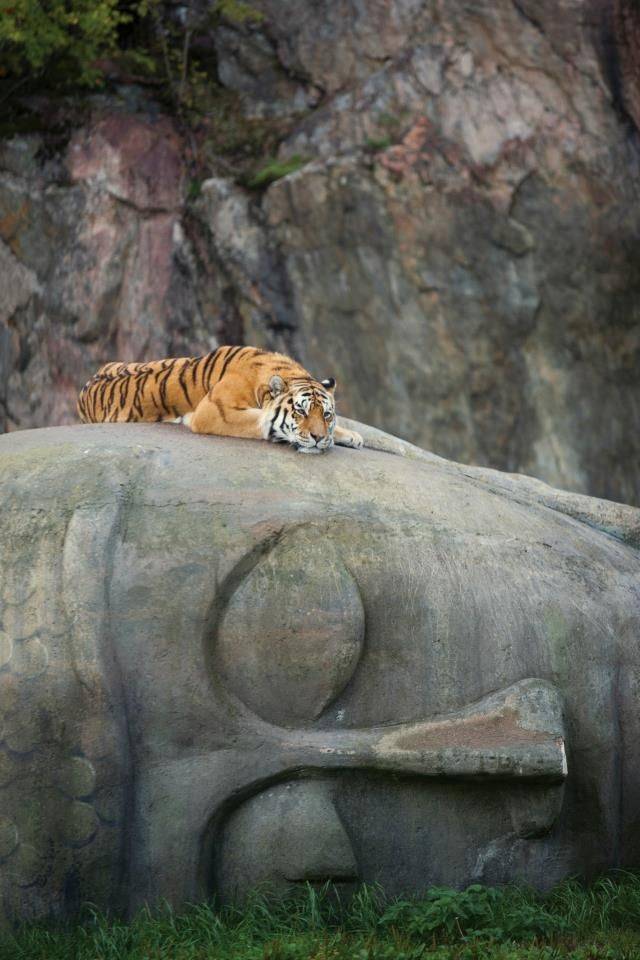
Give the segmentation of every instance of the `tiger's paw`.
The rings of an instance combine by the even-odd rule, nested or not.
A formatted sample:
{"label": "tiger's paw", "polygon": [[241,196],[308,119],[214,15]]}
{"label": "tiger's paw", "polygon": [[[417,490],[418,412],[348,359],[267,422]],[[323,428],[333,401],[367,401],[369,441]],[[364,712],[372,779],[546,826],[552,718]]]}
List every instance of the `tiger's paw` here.
{"label": "tiger's paw", "polygon": [[362,436],[355,431],[343,429],[340,433],[340,436],[335,438],[335,443],[339,445],[350,447],[354,449],[363,449],[364,443]]}

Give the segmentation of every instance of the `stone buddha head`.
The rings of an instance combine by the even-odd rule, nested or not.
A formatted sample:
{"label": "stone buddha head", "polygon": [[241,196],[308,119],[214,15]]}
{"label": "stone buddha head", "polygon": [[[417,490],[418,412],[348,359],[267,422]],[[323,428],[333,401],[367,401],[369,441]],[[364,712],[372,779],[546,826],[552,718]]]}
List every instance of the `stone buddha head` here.
{"label": "stone buddha head", "polygon": [[638,552],[599,530],[465,473],[442,460],[343,450],[309,460],[262,443],[198,437],[166,426],[105,425],[33,431],[0,439],[0,488],[6,515],[0,551],[2,739],[0,746],[0,883],[6,917],[70,913],[83,901],[126,911],[163,898],[175,904],[206,897],[241,898],[258,883],[282,893],[301,883],[333,883],[345,891],[361,881],[380,883],[389,894],[417,892],[428,885],[523,880],[543,887],[568,875],[633,861],[639,848],[631,802],[638,792],[636,684],[640,678]]}

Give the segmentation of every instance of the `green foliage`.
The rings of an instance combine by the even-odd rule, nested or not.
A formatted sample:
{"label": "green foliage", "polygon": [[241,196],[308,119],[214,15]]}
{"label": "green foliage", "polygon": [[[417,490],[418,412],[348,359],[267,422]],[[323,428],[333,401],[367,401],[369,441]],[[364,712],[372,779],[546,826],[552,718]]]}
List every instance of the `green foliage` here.
{"label": "green foliage", "polygon": [[[126,57],[142,74],[157,73],[157,61],[162,62],[166,80],[173,96],[179,91],[181,103],[189,98],[189,89],[203,79],[197,65],[190,62],[190,24],[181,25],[169,16],[162,0],[17,0],[0,0],[0,77],[30,78],[34,75],[45,75],[55,83],[83,87],[99,86],[104,80],[100,59]],[[238,25],[259,23],[265,18],[262,12],[243,0],[218,0],[213,6],[213,23],[223,19]],[[132,49],[131,38],[138,45]]]}
{"label": "green foliage", "polygon": [[214,6],[215,13],[221,16],[228,21],[239,25],[246,24],[256,24],[264,21],[264,15],[261,11],[242,0],[217,0]]}
{"label": "green foliage", "polygon": [[287,160],[280,160],[276,158],[271,159],[255,173],[247,178],[246,185],[253,189],[263,188],[267,186],[271,183],[299,169],[309,162],[309,158],[303,157],[299,155],[295,155]]}
{"label": "green foliage", "polygon": [[473,885],[462,891],[436,887],[431,888],[420,902],[399,901],[389,906],[380,920],[381,925],[401,928],[412,937],[424,938],[431,935],[469,939],[485,937],[498,941],[522,940],[562,933],[565,925],[561,917],[551,914],[543,904],[517,889],[486,888],[480,885]]}
{"label": "green foliage", "polygon": [[387,149],[391,145],[392,141],[390,135],[378,138],[368,138],[365,143],[365,148],[373,152],[376,152]]}
{"label": "green foliage", "polygon": [[203,42],[203,33],[210,34],[222,21],[242,27],[258,26],[265,15],[246,0],[214,0],[207,15],[191,1],[180,11],[165,0],[0,0],[0,135],[35,130],[58,137],[79,123],[90,97],[76,95],[80,91],[100,87],[127,101],[126,84],[143,88],[135,93],[142,103],[148,96],[178,119],[188,145],[188,160],[193,179],[189,191],[189,200],[197,200],[200,182],[214,170],[257,189],[300,167],[306,161],[298,155],[285,163],[272,158],[292,124],[292,119],[245,117],[239,96],[218,84],[216,55],[210,43]]}
{"label": "green foliage", "polygon": [[406,123],[409,117],[409,113],[403,110],[396,113],[381,112],[376,117],[378,124],[391,131],[397,131]]}
{"label": "green foliage", "polygon": [[129,924],[89,910],[80,925],[66,928],[29,925],[13,934],[0,935],[0,960],[236,960],[637,960],[640,956],[640,877],[621,873],[586,888],[575,882],[564,883],[546,897],[518,887],[488,888],[475,885],[463,891],[432,887],[421,899],[387,902],[377,888],[363,887],[343,907],[331,889],[317,889],[310,885],[291,898],[271,901],[257,892],[241,910],[229,907],[217,910],[210,904],[195,905],[179,915],[165,907],[154,912],[142,911]]}
{"label": "green foliage", "polygon": [[79,85],[92,86],[100,82],[102,75],[94,62],[100,57],[113,51],[117,45],[118,29],[131,20],[131,14],[122,10],[118,0],[49,0],[45,3],[34,0],[0,0],[0,63],[3,74],[21,75],[31,72],[39,73],[54,63],[59,71],[67,70]]}
{"label": "green foliage", "polygon": [[202,190],[202,182],[198,179],[194,178],[189,181],[187,188],[186,195],[188,201],[193,202],[200,197]]}

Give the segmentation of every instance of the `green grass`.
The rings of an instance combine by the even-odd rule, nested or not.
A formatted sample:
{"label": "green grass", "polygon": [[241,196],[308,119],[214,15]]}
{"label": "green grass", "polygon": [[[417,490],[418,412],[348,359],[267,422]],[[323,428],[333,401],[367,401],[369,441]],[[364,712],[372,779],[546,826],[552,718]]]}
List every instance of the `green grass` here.
{"label": "green grass", "polygon": [[152,914],[145,910],[129,923],[107,918],[87,907],[83,920],[71,928],[31,925],[0,937],[0,960],[233,960],[465,960],[640,960],[640,874],[618,873],[585,888],[576,882],[566,882],[544,897],[518,887],[487,888],[476,885],[459,892],[444,888],[431,888],[421,899],[386,901],[375,888],[362,888],[343,909],[329,891],[308,887],[286,901],[270,901],[257,893],[243,909],[217,909],[206,903],[177,914],[166,908]]}
{"label": "green grass", "polygon": [[368,138],[365,142],[365,148],[371,152],[378,152],[387,149],[392,144],[392,140],[390,136],[383,136],[385,137],[373,138]]}
{"label": "green grass", "polygon": [[309,162],[309,158],[301,156],[297,154],[286,160],[280,160],[276,158],[272,158],[258,170],[246,179],[246,186],[252,189],[258,189],[263,188],[291,173],[296,171]]}

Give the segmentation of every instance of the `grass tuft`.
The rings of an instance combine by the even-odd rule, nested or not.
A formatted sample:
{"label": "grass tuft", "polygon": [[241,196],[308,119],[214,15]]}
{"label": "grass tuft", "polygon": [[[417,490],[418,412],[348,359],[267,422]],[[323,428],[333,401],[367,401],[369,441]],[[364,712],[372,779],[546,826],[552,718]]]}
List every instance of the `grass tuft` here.
{"label": "grass tuft", "polygon": [[640,875],[620,871],[586,887],[576,881],[566,881],[545,897],[523,887],[488,888],[475,884],[460,892],[444,887],[430,888],[421,898],[388,900],[378,887],[362,886],[345,905],[331,888],[308,886],[286,900],[271,899],[257,890],[241,908],[199,904],[177,913],[165,904],[152,911],[145,908],[129,924],[87,906],[77,925],[30,924],[0,936],[0,960],[267,960],[533,960],[638,960],[640,956]]}
{"label": "grass tuft", "polygon": [[246,179],[246,186],[252,189],[260,189],[265,188],[272,183],[298,170],[309,162],[309,158],[301,156],[297,154],[286,160],[280,160],[276,158],[270,160],[253,174]]}

